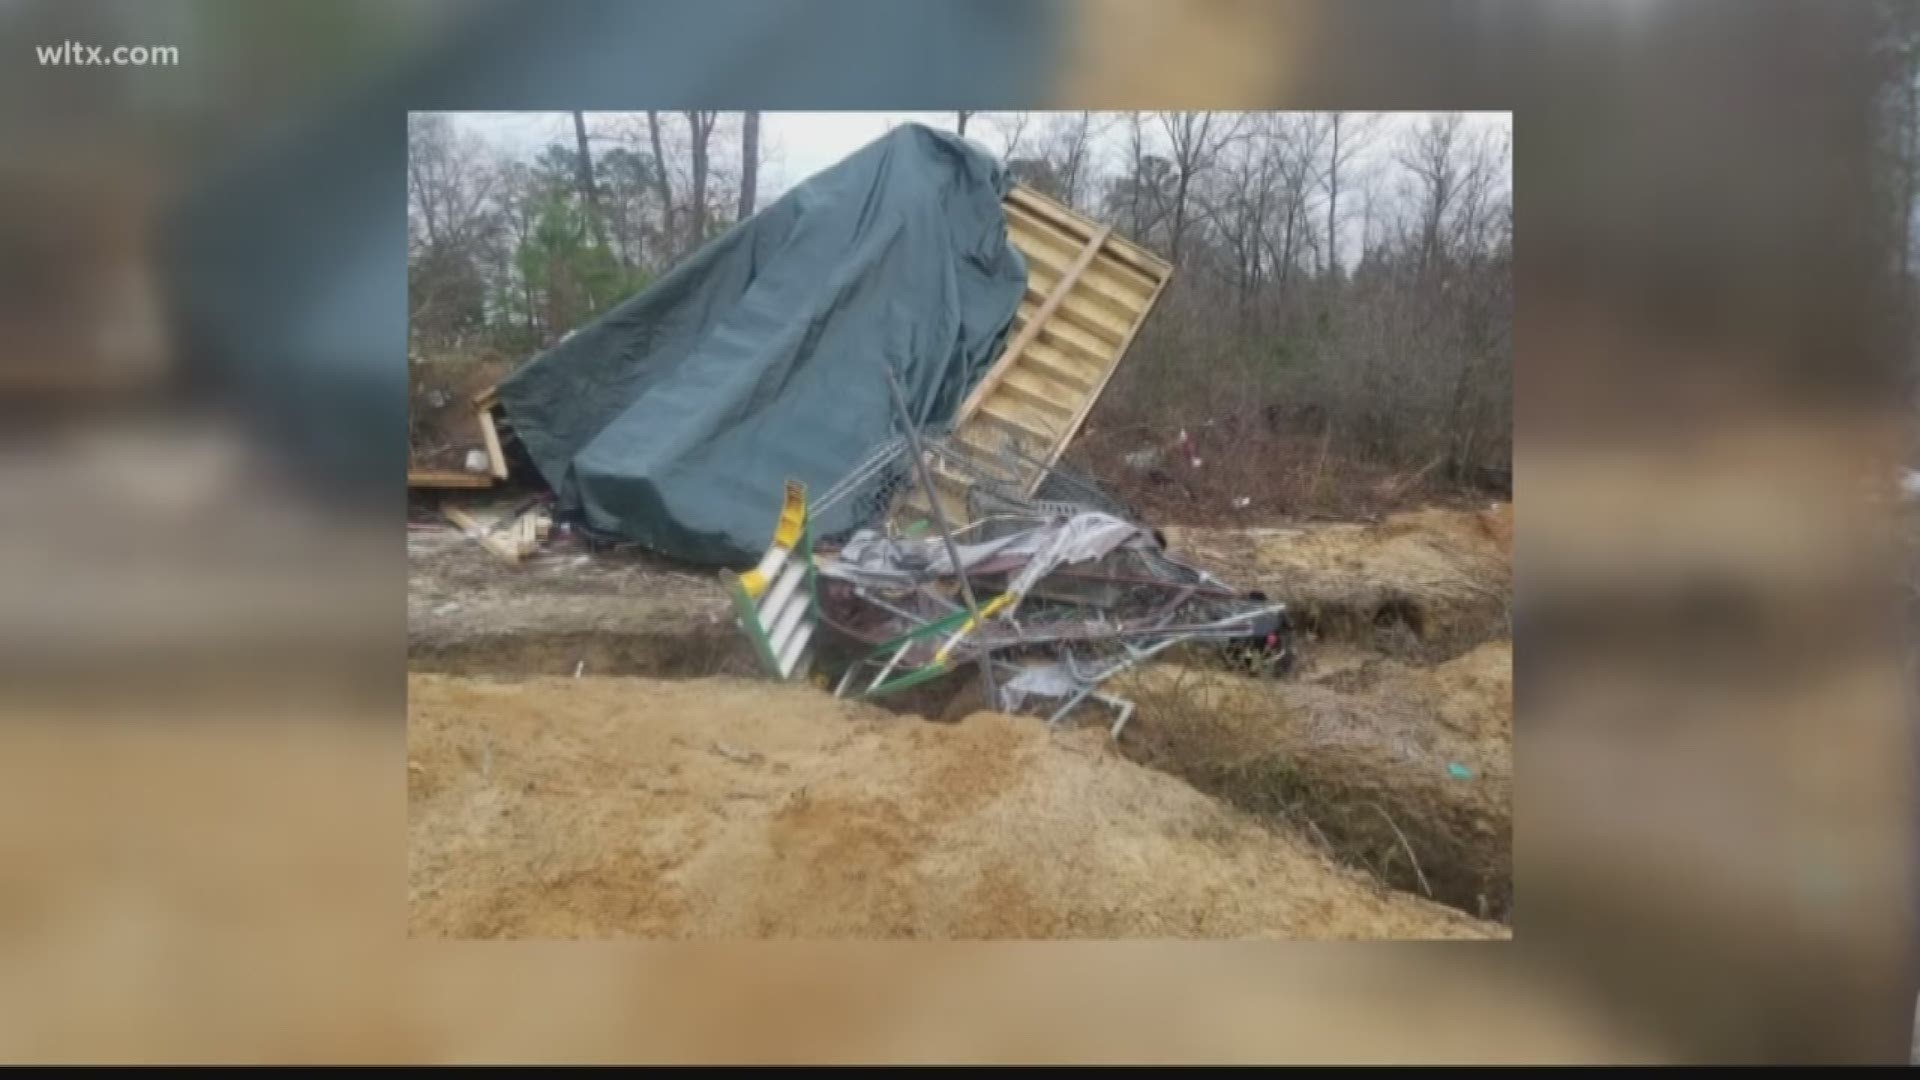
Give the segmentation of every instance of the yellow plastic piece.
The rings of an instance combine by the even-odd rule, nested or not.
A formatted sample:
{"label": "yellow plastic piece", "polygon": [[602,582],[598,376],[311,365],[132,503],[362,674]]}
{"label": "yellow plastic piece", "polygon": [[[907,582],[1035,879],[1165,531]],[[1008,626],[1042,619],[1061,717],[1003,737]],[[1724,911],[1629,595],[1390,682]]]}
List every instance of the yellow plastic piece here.
{"label": "yellow plastic piece", "polygon": [[[798,481],[790,480],[786,482],[783,506],[769,550],[785,549],[790,552],[800,543],[806,519],[805,485]],[[749,598],[758,600],[771,584],[765,575],[756,568],[742,573],[737,580]]]}
{"label": "yellow plastic piece", "polygon": [[798,481],[788,480],[785,489],[785,501],[774,537],[773,546],[791,549],[799,543],[805,522],[805,486]]}
{"label": "yellow plastic piece", "polygon": [[[976,625],[976,621],[970,616],[949,640],[935,655],[933,663],[939,666],[945,665],[953,648],[971,632]],[[1014,600],[1015,596],[1011,591],[1000,595],[982,607],[979,616],[979,621],[985,621],[990,619]]]}

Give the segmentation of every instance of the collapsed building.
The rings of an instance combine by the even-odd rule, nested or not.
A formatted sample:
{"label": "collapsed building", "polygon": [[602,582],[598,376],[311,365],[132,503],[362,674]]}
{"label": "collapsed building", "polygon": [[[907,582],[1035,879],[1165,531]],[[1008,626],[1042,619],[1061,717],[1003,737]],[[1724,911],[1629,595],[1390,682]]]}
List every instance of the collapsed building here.
{"label": "collapsed building", "polygon": [[551,489],[555,518],[726,574],[740,625],[770,676],[821,679],[841,695],[879,697],[974,667],[999,708],[1044,701],[1054,721],[1090,697],[1108,702],[1124,725],[1131,706],[1099,693],[1101,682],[1165,650],[1193,640],[1234,643],[1263,671],[1285,668],[1285,609],[1174,558],[1153,530],[1059,461],[1108,384],[1173,272],[1163,259],[1012,178],[1002,164],[963,138],[905,124],[808,180],[710,243],[648,288],[532,359],[475,401],[487,442],[485,483],[504,476],[503,433]]}

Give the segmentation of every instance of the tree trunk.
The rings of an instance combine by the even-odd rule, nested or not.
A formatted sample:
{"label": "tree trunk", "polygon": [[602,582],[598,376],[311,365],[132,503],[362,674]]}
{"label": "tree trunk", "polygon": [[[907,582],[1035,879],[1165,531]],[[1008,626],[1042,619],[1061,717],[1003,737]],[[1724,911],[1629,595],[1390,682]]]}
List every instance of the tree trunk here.
{"label": "tree trunk", "polygon": [[1187,196],[1190,180],[1189,172],[1183,168],[1176,187],[1170,242],[1169,261],[1176,266],[1180,265],[1182,248],[1186,227]]}
{"label": "tree trunk", "polygon": [[1295,257],[1296,222],[1299,215],[1299,205],[1297,199],[1289,207],[1285,222],[1280,264],[1278,268],[1278,281],[1283,290],[1289,280]]}
{"label": "tree trunk", "polygon": [[956,111],[957,121],[957,134],[964,138],[966,134],[966,129],[969,118],[973,115],[972,111],[960,110]]}
{"label": "tree trunk", "polygon": [[708,166],[708,139],[711,133],[711,113],[689,112],[688,117],[692,135],[691,160],[691,185],[689,225],[689,251],[704,243],[707,217],[706,193]]}
{"label": "tree trunk", "polygon": [[745,112],[743,120],[742,149],[742,176],[738,218],[743,222],[755,212],[759,142],[760,113],[756,111]]}
{"label": "tree trunk", "polygon": [[1328,266],[1330,274],[1338,268],[1337,227],[1338,175],[1340,163],[1340,141],[1341,113],[1335,112],[1332,116],[1331,127],[1332,151],[1329,159],[1328,188],[1329,203],[1327,225],[1328,249]]}
{"label": "tree trunk", "polygon": [[605,246],[604,224],[600,211],[595,186],[591,154],[582,111],[572,111],[577,146],[576,177],[582,200],[582,215],[587,231],[599,245]]}
{"label": "tree trunk", "polygon": [[678,253],[678,244],[675,236],[672,191],[661,141],[658,112],[648,111],[647,116],[653,159],[653,177],[662,212],[663,232],[670,257]]}
{"label": "tree trunk", "polygon": [[576,164],[576,171],[579,190],[586,206],[593,207],[597,201],[594,183],[594,174],[590,149],[582,111],[574,111],[572,115],[574,124],[578,154]]}

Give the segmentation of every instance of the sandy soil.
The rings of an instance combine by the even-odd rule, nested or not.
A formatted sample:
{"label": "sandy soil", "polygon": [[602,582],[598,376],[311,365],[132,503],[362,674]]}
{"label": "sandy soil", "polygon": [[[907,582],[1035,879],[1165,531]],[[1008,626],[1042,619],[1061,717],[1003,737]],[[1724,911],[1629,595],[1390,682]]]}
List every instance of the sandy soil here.
{"label": "sandy soil", "polygon": [[1346,642],[1428,663],[1444,660],[1494,636],[1510,634],[1512,504],[1495,504],[1482,511],[1431,509],[1393,515],[1374,524],[1315,524],[1289,528],[1215,529],[1169,527],[1163,530],[1174,551],[1293,606],[1298,623],[1322,640]]}
{"label": "sandy soil", "polygon": [[415,935],[491,937],[917,937],[921,938],[1146,937],[1478,938],[1505,936],[1506,929],[1386,888],[1344,868],[1296,836],[1266,828],[1175,778],[1112,755],[1092,731],[1053,737],[1032,720],[983,713],[943,726],[843,703],[805,689],[734,680],[548,679],[498,684],[416,673],[409,678],[410,926]]}
{"label": "sandy soil", "polygon": [[1284,680],[1256,680],[1190,666],[1163,663],[1136,673],[1116,688],[1140,705],[1121,742],[1129,757],[1179,775],[1234,805],[1289,824],[1396,887],[1437,898],[1480,916],[1506,919],[1512,904],[1511,813],[1512,783],[1511,504],[1474,511],[1435,508],[1397,514],[1373,524],[1322,524],[1280,529],[1166,529],[1172,548],[1289,604],[1302,631],[1297,671]]}

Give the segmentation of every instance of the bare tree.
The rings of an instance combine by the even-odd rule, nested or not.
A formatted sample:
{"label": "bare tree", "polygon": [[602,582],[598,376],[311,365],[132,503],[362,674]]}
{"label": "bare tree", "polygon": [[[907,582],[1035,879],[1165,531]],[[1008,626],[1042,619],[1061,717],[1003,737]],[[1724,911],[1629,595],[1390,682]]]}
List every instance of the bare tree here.
{"label": "bare tree", "polygon": [[1074,208],[1086,208],[1088,189],[1095,179],[1094,142],[1106,128],[1090,111],[1052,116],[1038,125],[1029,125],[1023,113],[1017,129],[1008,133],[1007,163],[1025,182]]}
{"label": "bare tree", "polygon": [[1173,183],[1168,257],[1177,265],[1181,260],[1192,209],[1189,197],[1196,180],[1213,167],[1221,150],[1239,134],[1241,127],[1240,118],[1234,115],[1206,112],[1168,112],[1159,114],[1159,121],[1169,144]]}
{"label": "bare tree", "polygon": [[1326,167],[1322,175],[1322,183],[1327,196],[1327,239],[1329,254],[1329,272],[1335,271],[1339,265],[1340,218],[1338,209],[1342,174],[1355,156],[1366,148],[1378,128],[1381,119],[1378,115],[1370,116],[1333,112],[1328,119],[1328,154]]}
{"label": "bare tree", "polygon": [[1075,208],[1084,208],[1086,186],[1094,167],[1092,149],[1094,141],[1102,132],[1092,113],[1083,111],[1069,116],[1057,118],[1049,131],[1049,157],[1055,162],[1064,200]]}
{"label": "bare tree", "polygon": [[1235,308],[1242,326],[1251,323],[1254,300],[1264,282],[1269,261],[1263,235],[1272,207],[1279,196],[1277,189],[1278,157],[1269,138],[1248,137],[1223,157],[1215,190],[1202,195],[1200,202],[1202,213],[1227,257],[1224,263],[1234,287]]}
{"label": "bare tree", "polygon": [[1000,136],[1000,156],[1003,161],[1011,161],[1019,156],[1023,140],[1028,131],[1031,121],[1031,114],[1023,111],[990,114],[990,118]]}
{"label": "bare tree", "polygon": [[755,210],[759,156],[759,142],[760,112],[750,111],[744,114],[742,125],[742,174],[738,218],[743,221],[752,216]]}
{"label": "bare tree", "polygon": [[1447,232],[1453,252],[1469,257],[1484,255],[1493,249],[1506,219],[1506,207],[1498,186],[1498,178],[1503,175],[1511,151],[1503,135],[1492,131],[1483,131],[1461,139],[1456,156],[1455,213]]}
{"label": "bare tree", "polygon": [[1455,205],[1460,181],[1457,147],[1463,140],[1463,117],[1458,113],[1433,114],[1403,135],[1394,157],[1413,179],[1419,263],[1423,269],[1431,266],[1446,256],[1446,222]]}
{"label": "bare tree", "polygon": [[408,205],[409,238],[408,297],[411,335],[440,344],[454,345],[484,327],[486,314],[488,248],[500,219],[491,201],[500,173],[485,145],[469,133],[458,130],[447,115],[417,114],[409,116]]}
{"label": "bare tree", "polygon": [[969,120],[976,113],[968,110],[958,110],[956,113],[956,133],[963,138],[966,136],[967,125]]}
{"label": "bare tree", "polygon": [[443,114],[416,114],[409,116],[409,202],[424,241],[429,245],[464,242],[479,228],[497,177],[484,144],[454,128],[450,117]]}
{"label": "bare tree", "polygon": [[708,216],[707,191],[709,168],[709,144],[719,113],[712,111],[686,111],[691,135],[691,184],[688,249],[694,248],[705,242]]}
{"label": "bare tree", "polygon": [[670,252],[678,252],[675,224],[675,211],[671,181],[662,142],[659,115],[656,111],[647,111],[646,116],[649,136],[653,158],[653,173],[662,215],[662,235]]}
{"label": "bare tree", "polygon": [[1311,213],[1308,205],[1320,149],[1327,129],[1318,115],[1305,114],[1265,117],[1266,141],[1278,190],[1271,201],[1264,241],[1275,270],[1276,281],[1283,289],[1288,285],[1302,250],[1311,248]]}

